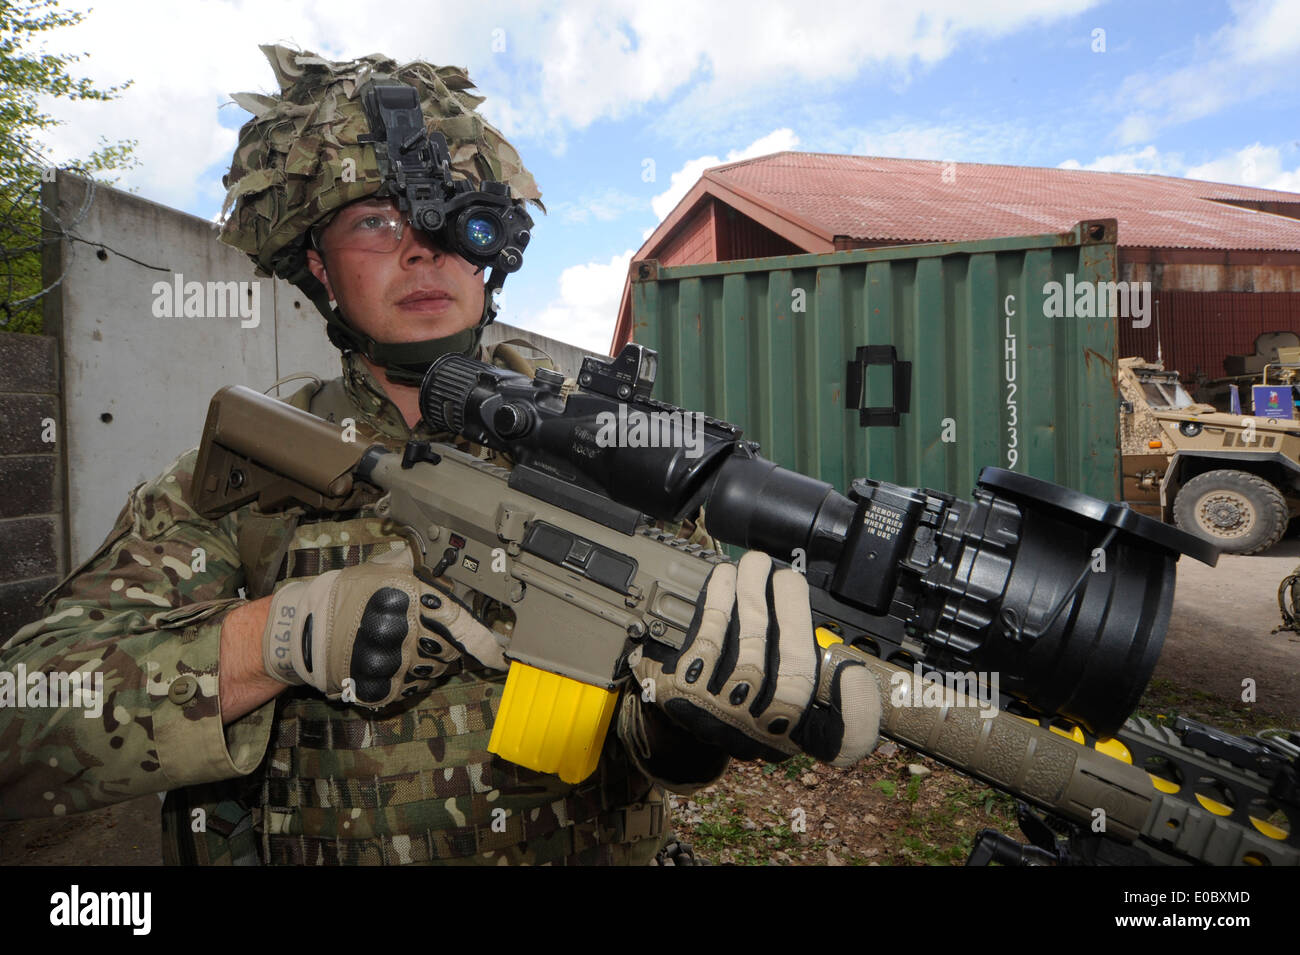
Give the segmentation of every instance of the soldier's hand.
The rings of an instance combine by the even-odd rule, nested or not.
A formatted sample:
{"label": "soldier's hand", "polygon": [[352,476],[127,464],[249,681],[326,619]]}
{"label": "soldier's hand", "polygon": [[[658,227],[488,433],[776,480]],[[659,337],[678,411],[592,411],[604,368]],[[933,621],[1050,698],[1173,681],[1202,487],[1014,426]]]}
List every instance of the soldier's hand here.
{"label": "soldier's hand", "polygon": [[870,753],[877,742],[881,708],[878,686],[870,671],[840,642],[821,648],[813,633],[807,581],[789,568],[773,572],[769,556],[751,550],[736,564],[720,564],[711,574],[682,648],[678,652],[648,640],[633,668],[639,682],[653,681],[654,700],[678,725],[738,758],[780,761],[801,751],[837,766],[849,766]]}
{"label": "soldier's hand", "polygon": [[[410,550],[403,547],[359,565],[283,585],[273,596],[263,640],[263,661],[267,672],[276,679],[292,685],[309,684],[328,696],[376,708],[428,690],[434,681],[460,665],[466,655],[492,668],[507,669],[500,642],[494,633],[473,616],[472,611],[446,589],[415,577]],[[345,694],[345,679],[351,692]]]}

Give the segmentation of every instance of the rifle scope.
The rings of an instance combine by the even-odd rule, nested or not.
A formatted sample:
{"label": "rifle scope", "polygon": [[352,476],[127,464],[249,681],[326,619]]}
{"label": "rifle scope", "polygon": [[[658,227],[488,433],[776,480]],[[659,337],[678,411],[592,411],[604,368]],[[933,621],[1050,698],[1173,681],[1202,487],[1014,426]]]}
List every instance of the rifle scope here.
{"label": "rifle scope", "polygon": [[[614,360],[585,359],[575,392],[564,394],[564,376],[544,368],[532,378],[453,354],[435,361],[420,388],[421,411],[429,425],[507,454],[515,461],[510,486],[630,534],[644,517],[677,521],[705,507],[708,530],[716,539],[790,563],[801,555],[815,605],[852,607],[867,631],[889,636],[925,664],[940,670],[998,674],[1002,690],[1037,711],[1074,720],[1099,737],[1113,735],[1134,708],[1158,659],[1174,595],[1175,562],[1183,552],[1213,566],[1218,553],[1209,543],[1132,511],[1014,471],[984,467],[971,499],[872,480],[854,480],[848,494],[762,458],[735,426],[650,399],[657,355],[632,343]],[[881,647],[869,638],[859,644],[878,654]]]}

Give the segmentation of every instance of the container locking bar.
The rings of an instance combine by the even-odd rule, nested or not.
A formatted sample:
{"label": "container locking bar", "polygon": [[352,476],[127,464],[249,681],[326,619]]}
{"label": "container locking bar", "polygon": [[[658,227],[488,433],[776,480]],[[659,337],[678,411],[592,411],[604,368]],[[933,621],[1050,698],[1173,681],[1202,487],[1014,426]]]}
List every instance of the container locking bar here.
{"label": "container locking bar", "polygon": [[[855,357],[846,365],[846,409],[859,411],[859,423],[861,427],[884,426],[897,427],[900,422],[900,414],[910,411],[910,393],[912,362],[898,360],[895,345],[865,345],[857,347]],[[865,404],[866,369],[868,365],[889,365],[892,370],[892,405],[870,407]]]}

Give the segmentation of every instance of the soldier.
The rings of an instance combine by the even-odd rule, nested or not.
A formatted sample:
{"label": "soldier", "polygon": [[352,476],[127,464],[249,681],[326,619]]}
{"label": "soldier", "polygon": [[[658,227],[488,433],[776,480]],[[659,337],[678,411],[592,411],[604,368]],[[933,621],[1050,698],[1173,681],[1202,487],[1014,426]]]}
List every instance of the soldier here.
{"label": "soldier", "polygon": [[[16,633],[0,655],[5,670],[102,672],[106,699],[100,721],[57,710],[0,710],[0,815],[8,819],[83,811],[150,792],[168,792],[163,810],[165,861],[197,864],[647,863],[668,839],[664,787],[687,793],[720,777],[730,757],[783,759],[799,750],[847,766],[875,746],[880,707],[876,682],[840,648],[817,648],[804,579],[754,552],[713,572],[681,654],[637,662],[636,677],[656,684],[655,706],[626,691],[594,775],[576,786],[507,762],[485,751],[502,690],[508,613],[480,599],[470,605],[412,574],[410,552],[372,508],[350,513],[260,512],[253,504],[212,523],[188,504],[196,453],[190,450],[155,480],[134,489],[112,532],[93,556],[45,597],[47,616]],[[487,358],[479,343],[500,283],[406,220],[388,185],[360,94],[365,80],[383,76],[415,87],[426,124],[447,136],[453,174],[472,183],[505,182],[516,199],[541,202],[535,184],[506,140],[474,111],[480,101],[464,71],[371,56],[342,64],[274,45],[265,48],[281,94],[235,96],[255,116],[243,127],[230,174],[223,240],[247,252],[261,270],[290,280],[316,303],[343,358],[343,377],[299,390],[287,401],[328,420],[354,419],[358,441],[400,448],[411,436],[434,437],[419,416],[416,387],[433,359],[451,351]],[[402,664],[344,691],[355,660],[397,652]],[[834,706],[811,706],[818,685]]]}

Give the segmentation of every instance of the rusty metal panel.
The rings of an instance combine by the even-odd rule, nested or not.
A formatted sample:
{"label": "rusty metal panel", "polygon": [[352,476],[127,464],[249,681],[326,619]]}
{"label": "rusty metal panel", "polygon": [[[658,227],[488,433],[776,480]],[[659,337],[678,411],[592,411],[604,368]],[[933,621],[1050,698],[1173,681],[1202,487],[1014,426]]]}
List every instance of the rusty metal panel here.
{"label": "rusty metal panel", "polygon": [[[632,265],[633,339],[660,352],[657,398],[734,422],[776,462],[845,489],[853,478],[863,476],[969,495],[982,466],[996,465],[1039,476],[1105,499],[1117,499],[1120,487],[1114,371],[1117,316],[1105,314],[1055,315],[1048,305],[1050,282],[1073,288],[1116,280],[1115,220],[1092,220],[1067,233],[778,257],[668,268],[652,260]],[[893,377],[903,366],[867,365],[860,394],[850,394],[851,367],[863,346],[892,346],[897,363],[910,363],[911,380],[897,423],[864,426],[859,406],[885,408],[894,404]]]}
{"label": "rusty metal panel", "polygon": [[1127,321],[1119,326],[1119,357],[1142,357],[1152,361],[1156,360],[1158,344],[1166,368],[1180,372],[1194,389],[1193,377],[1199,372],[1212,379],[1225,375],[1223,359],[1228,354],[1253,354],[1255,338],[1264,331],[1289,330],[1300,334],[1300,292],[1176,292],[1160,291],[1155,293],[1154,321],[1146,328],[1134,328]]}

